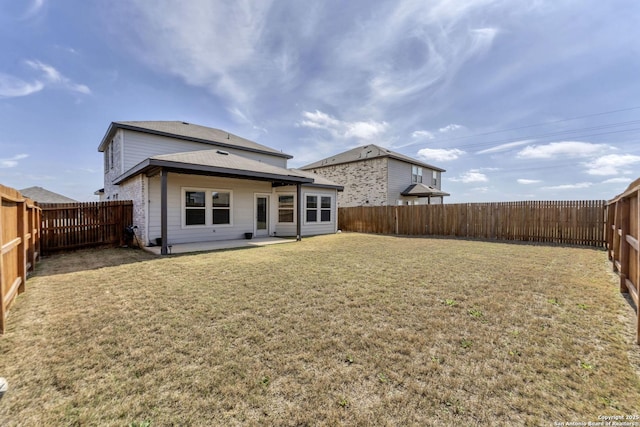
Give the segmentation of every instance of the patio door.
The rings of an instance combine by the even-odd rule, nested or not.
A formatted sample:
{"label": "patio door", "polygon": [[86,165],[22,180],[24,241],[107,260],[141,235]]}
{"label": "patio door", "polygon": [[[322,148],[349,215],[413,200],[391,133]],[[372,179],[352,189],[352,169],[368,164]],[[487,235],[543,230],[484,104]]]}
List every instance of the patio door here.
{"label": "patio door", "polygon": [[255,204],[255,233],[256,237],[264,237],[269,235],[269,195],[256,195]]}

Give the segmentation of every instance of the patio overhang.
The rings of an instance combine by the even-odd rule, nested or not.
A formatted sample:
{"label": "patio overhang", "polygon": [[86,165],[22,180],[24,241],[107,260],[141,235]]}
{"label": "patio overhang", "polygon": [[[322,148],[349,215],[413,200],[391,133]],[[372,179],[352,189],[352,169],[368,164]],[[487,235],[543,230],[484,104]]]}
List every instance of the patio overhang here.
{"label": "patio overhang", "polygon": [[450,194],[442,191],[434,187],[430,186],[421,183],[417,183],[411,185],[401,193],[402,196],[425,197],[429,198],[432,197],[439,197],[450,196]]}

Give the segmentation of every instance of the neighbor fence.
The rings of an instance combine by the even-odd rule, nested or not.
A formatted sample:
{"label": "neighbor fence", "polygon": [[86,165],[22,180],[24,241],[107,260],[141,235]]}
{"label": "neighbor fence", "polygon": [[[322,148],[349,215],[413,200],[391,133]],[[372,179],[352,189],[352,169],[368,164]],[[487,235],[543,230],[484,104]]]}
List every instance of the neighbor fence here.
{"label": "neighbor fence", "polygon": [[402,235],[431,236],[455,236],[455,237],[552,243],[603,247],[605,243],[605,200],[589,200],[587,201],[536,201],[483,203],[363,207],[339,208],[338,216],[339,228],[344,231]]}
{"label": "neighbor fence", "polygon": [[27,272],[33,270],[39,257],[40,249],[40,236],[39,232],[41,211],[33,202],[14,189],[0,185],[0,246],[1,250],[0,263],[0,334],[5,332],[7,311],[17,295],[23,293],[25,289]]}
{"label": "neighbor fence", "polygon": [[629,186],[625,192],[608,202],[606,235],[608,254],[613,266],[613,270],[619,274],[620,280],[620,292],[629,294],[635,304],[636,312],[636,342],[640,345],[640,219],[640,182],[636,181]]}
{"label": "neighbor fence", "polygon": [[42,250],[43,254],[64,250],[71,250],[101,246],[115,246],[124,244],[124,231],[125,227],[132,225],[133,201],[122,201],[72,203],[40,204],[42,211]]}

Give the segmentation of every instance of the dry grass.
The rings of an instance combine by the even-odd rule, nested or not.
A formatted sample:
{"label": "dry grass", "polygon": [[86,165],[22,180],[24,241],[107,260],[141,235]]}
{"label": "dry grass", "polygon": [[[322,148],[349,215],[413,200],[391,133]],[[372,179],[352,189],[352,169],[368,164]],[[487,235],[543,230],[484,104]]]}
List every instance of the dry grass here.
{"label": "dry grass", "polygon": [[157,258],[138,251],[122,249],[78,252],[45,259],[10,312],[8,332],[0,340],[0,375],[8,378],[10,390],[0,402],[0,424],[7,425],[439,425],[553,425],[553,421],[597,421],[599,415],[626,415],[637,413],[640,392],[638,347],[632,343],[631,309],[620,293],[603,250],[432,239],[414,239],[352,234],[307,238],[303,242],[251,249]]}

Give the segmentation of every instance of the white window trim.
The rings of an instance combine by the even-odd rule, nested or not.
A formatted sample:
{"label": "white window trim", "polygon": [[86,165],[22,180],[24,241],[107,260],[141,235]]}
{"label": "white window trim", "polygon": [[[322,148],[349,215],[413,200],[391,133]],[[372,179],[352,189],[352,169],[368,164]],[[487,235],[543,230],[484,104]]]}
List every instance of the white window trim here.
{"label": "white window trim", "polygon": [[[336,199],[333,194],[319,193],[303,193],[303,199],[304,203],[303,210],[304,225],[325,225],[334,224],[337,213],[336,206]],[[311,222],[307,220],[307,196],[313,196],[317,197],[317,221]],[[321,197],[329,197],[331,200],[331,205],[330,209],[331,215],[331,221],[321,221]]]}
{"label": "white window trim", "polygon": [[[276,225],[292,225],[297,223],[297,208],[296,210],[297,202],[297,198],[295,193],[276,193]],[[280,211],[279,196],[293,196],[293,222],[280,222],[279,220],[280,216],[279,215]],[[306,219],[306,213],[305,216]],[[306,201],[306,196],[305,199]]]}
{"label": "white window trim", "polygon": [[[219,189],[195,187],[181,187],[181,229],[203,229],[226,228],[233,227],[233,208],[234,204],[233,199],[233,190],[229,189]],[[201,225],[186,225],[186,208],[185,196],[187,191],[192,192],[205,192],[205,224]],[[230,204],[229,208],[230,224],[213,224],[213,192],[224,192],[230,194]]]}

